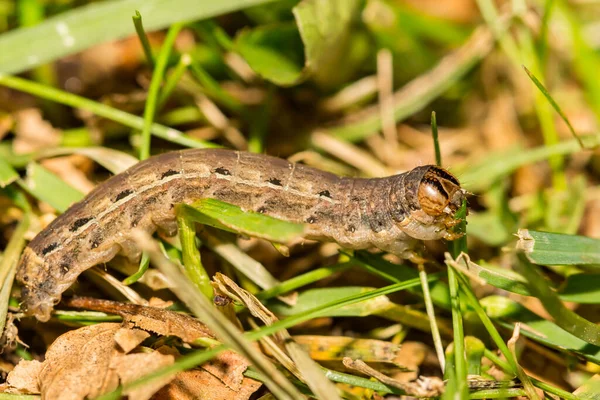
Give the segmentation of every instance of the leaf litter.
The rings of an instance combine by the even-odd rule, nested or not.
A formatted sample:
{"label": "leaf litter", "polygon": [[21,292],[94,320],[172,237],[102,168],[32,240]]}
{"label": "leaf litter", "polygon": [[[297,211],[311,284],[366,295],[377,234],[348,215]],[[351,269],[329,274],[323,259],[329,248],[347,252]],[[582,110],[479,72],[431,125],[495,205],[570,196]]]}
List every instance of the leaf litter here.
{"label": "leaf litter", "polygon": [[155,334],[166,336],[176,336],[187,343],[193,343],[201,338],[215,338],[214,334],[202,323],[196,319],[188,315],[155,307],[144,306],[114,301],[90,298],[77,297],[65,301],[66,306],[91,310],[120,315],[123,319],[123,326],[132,329],[140,329]]}
{"label": "leaf litter", "polygon": [[[47,350],[44,362],[34,361],[23,361],[8,375],[15,374],[6,381],[22,385],[14,389],[27,390],[31,393],[42,394],[47,399],[84,399],[90,397],[95,397],[117,388],[120,384],[134,380],[150,372],[174,363],[173,355],[163,353],[159,350],[148,352],[125,352],[116,344],[115,335],[123,329],[119,323],[101,323],[70,331],[60,336]],[[165,376],[160,381],[126,393],[133,399],[148,399],[159,389],[171,380],[174,376]],[[32,383],[37,380],[37,386]]]}
{"label": "leaf litter", "polygon": [[[152,372],[173,364],[181,355],[175,347],[162,345],[155,349],[141,344],[154,335],[179,337],[184,343],[193,344],[202,338],[214,339],[214,335],[199,321],[188,315],[158,308],[90,298],[74,298],[66,301],[65,305],[74,308],[83,308],[121,315],[123,323],[101,323],[70,331],[58,337],[49,348],[44,362],[22,360],[8,376],[4,389],[6,393],[41,394],[47,399],[76,399],[93,398],[113,391],[122,385],[132,382]],[[127,389],[122,393],[130,398],[144,400],[152,397],[176,399],[194,398],[247,400],[263,383],[242,375],[249,366],[248,360],[229,350],[223,352],[197,369],[166,375],[143,386],[133,389]]]}

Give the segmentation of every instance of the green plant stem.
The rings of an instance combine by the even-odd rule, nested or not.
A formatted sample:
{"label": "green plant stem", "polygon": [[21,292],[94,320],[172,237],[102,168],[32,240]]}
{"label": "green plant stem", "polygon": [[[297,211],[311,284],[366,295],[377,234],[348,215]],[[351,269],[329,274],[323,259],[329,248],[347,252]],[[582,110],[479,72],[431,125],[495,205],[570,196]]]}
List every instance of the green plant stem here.
{"label": "green plant stem", "polygon": [[264,142],[268,132],[268,128],[271,121],[272,113],[272,108],[276,87],[275,85],[269,84],[265,101],[261,106],[261,110],[251,122],[252,124],[248,141],[248,150],[255,153],[262,153],[265,147]]}
{"label": "green plant stem", "polygon": [[[558,396],[562,399],[569,400],[580,400],[579,397],[571,393],[555,387],[544,382],[538,380],[534,378],[530,377],[530,379],[535,386],[547,392]],[[501,368],[505,372],[513,375],[513,367],[506,361],[501,358],[493,352],[487,349],[484,352],[485,357]]]}
{"label": "green plant stem", "polygon": [[19,258],[25,244],[25,236],[30,224],[30,215],[28,211],[24,213],[21,221],[13,233],[7,245],[0,263],[0,332],[4,332],[7,316],[11,292]]}
{"label": "green plant stem", "polygon": [[289,292],[328,277],[336,273],[342,272],[352,266],[351,262],[345,263],[319,268],[287,280],[276,286],[258,293],[256,296],[259,300],[264,301],[269,299]]}
{"label": "green plant stem", "polygon": [[[448,267],[448,282],[450,295],[454,342],[455,364],[455,369],[457,384],[456,386],[458,394],[464,398],[468,397],[467,370],[465,355],[465,349],[463,323],[460,301],[458,279],[460,272],[456,271],[452,267]],[[463,232],[462,237],[450,243],[450,247],[452,254],[455,259],[463,252],[467,253],[466,230],[466,223],[467,205],[465,199],[460,209],[455,213],[455,218],[462,221],[454,228],[454,232]]]}
{"label": "green plant stem", "polygon": [[[141,130],[144,128],[144,119],[134,115],[76,95],[14,76],[9,76],[0,74],[0,85],[4,86],[73,107],[83,109],[89,111],[94,114],[122,124],[134,129]],[[155,123],[151,125],[151,133],[160,138],[186,147],[201,148],[210,148],[221,147],[213,143],[205,141],[193,139],[185,135],[180,131]]]}
{"label": "green plant stem", "polygon": [[[529,77],[538,76],[541,80],[534,79],[534,83],[540,83],[539,89],[544,87],[541,82],[545,81],[544,71],[545,67],[541,62],[535,47],[533,35],[528,27],[520,25],[517,30],[517,36],[519,40],[520,50],[520,62],[527,65],[532,69],[530,74],[528,70]],[[541,90],[534,92],[534,99],[535,109],[546,146],[558,144],[559,140],[558,134],[552,113],[551,104],[555,102],[552,99],[549,104],[547,100],[552,98]],[[548,161],[552,169],[552,177],[553,187],[558,190],[565,190],[567,186],[566,176],[564,170],[564,158],[559,155],[551,156]],[[581,146],[583,146],[579,137],[575,135]]]}
{"label": "green plant stem", "polygon": [[142,143],[140,147],[140,159],[144,160],[148,158],[150,154],[151,136],[151,129],[158,101],[158,96],[162,81],[169,59],[174,42],[183,26],[183,23],[176,23],[170,27],[164,42],[159,53],[153,73],[148,92],[144,114],[144,125],[142,131]]}
{"label": "green plant stem", "polygon": [[516,376],[517,366],[516,361],[513,357],[508,347],[495,327],[493,323],[479,302],[473,291],[469,282],[462,274],[457,275],[461,290],[465,296],[470,305],[475,311],[494,342],[508,362],[507,366],[510,373]]}
{"label": "green plant stem", "polygon": [[171,95],[177,84],[187,69],[191,62],[191,56],[186,53],[182,54],[177,65],[169,75],[161,91],[158,99],[157,110],[160,110],[164,105]]}
{"label": "green plant stem", "polygon": [[443,375],[446,363],[441,336],[435,315],[434,307],[431,296],[426,272],[423,265],[419,264],[419,275],[423,292],[423,296],[425,303],[428,318],[429,318],[433,342]]}
{"label": "green plant stem", "polygon": [[244,105],[241,103],[222,88],[220,84],[207,72],[202,68],[199,61],[193,58],[190,65],[190,69],[193,75],[201,85],[204,92],[207,96],[224,107],[228,110],[235,113],[240,114],[244,112]]}
{"label": "green plant stem", "polygon": [[140,41],[147,61],[150,66],[154,68],[154,59],[149,41],[144,29],[142,21],[142,17],[139,11],[136,9],[135,14],[132,18],[136,32]]}
{"label": "green plant stem", "polygon": [[493,389],[477,391],[469,395],[469,399],[484,399],[503,398],[501,399],[517,397],[527,395],[523,389],[515,388],[508,388],[506,389],[502,388],[497,389]]}
{"label": "green plant stem", "polygon": [[436,114],[435,111],[432,111],[431,116],[431,122],[432,134],[434,146],[435,153],[436,165],[441,167],[442,165],[441,152],[439,142],[437,122]]}
{"label": "green plant stem", "polygon": [[[394,387],[386,385],[378,381],[357,376],[332,370],[322,367],[320,368],[328,379],[333,382],[342,383],[353,386],[371,389],[379,392],[396,394],[399,395],[405,394],[404,391]],[[262,381],[260,374],[259,374],[251,368],[249,368],[244,372],[244,376],[250,377],[250,378]]]}
{"label": "green plant stem", "polygon": [[513,63],[518,63],[520,59],[518,47],[512,37],[506,33],[506,30],[499,16],[495,3],[491,0],[477,0],[477,4],[482,16],[498,41],[502,49]]}
{"label": "green plant stem", "polygon": [[[17,6],[20,25],[24,27],[31,27],[43,22],[45,17],[45,4],[37,0],[22,0],[15,3]],[[52,63],[38,65],[31,70],[31,75],[35,81],[45,85],[57,87],[58,79]],[[45,100],[41,102],[42,108],[50,120],[57,124],[63,124],[66,120],[63,111],[59,105]]]}
{"label": "green plant stem", "polygon": [[222,27],[212,20],[202,20],[193,25],[199,36],[209,47],[217,52],[230,51],[234,51],[234,44],[231,38]]}
{"label": "green plant stem", "polygon": [[460,300],[458,292],[458,279],[456,275],[459,273],[449,266],[448,271],[448,281],[450,292],[452,308],[451,307],[455,358],[455,367],[457,382],[457,391],[462,396],[468,396],[467,375],[467,370],[465,357],[464,340],[464,334],[462,316],[460,308]]}
{"label": "green plant stem", "polygon": [[186,214],[182,208],[177,207],[176,209],[179,237],[181,242],[183,263],[185,268],[186,275],[203,294],[211,300],[214,294],[211,282],[210,277],[202,265],[200,253],[196,245],[196,234],[195,223]]}
{"label": "green plant stem", "polygon": [[584,148],[584,144],[582,140],[576,132],[566,115],[559,106],[542,83],[537,78],[527,67],[523,66],[524,70],[539,90],[565,123],[569,129],[571,133],[575,138],[578,142],[581,148]]}
{"label": "green plant stem", "polygon": [[131,285],[139,280],[145,273],[149,269],[150,261],[149,256],[147,252],[143,252],[140,261],[138,271],[124,279],[122,282],[125,285]]}

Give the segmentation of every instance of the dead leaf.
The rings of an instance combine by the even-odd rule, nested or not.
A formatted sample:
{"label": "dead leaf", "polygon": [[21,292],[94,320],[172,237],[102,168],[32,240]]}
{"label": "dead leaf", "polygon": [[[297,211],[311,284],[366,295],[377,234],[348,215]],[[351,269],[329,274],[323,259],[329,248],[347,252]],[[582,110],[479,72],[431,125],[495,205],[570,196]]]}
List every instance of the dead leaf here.
{"label": "dead leaf", "polygon": [[13,148],[15,153],[19,154],[28,153],[47,148],[59,146],[60,140],[60,135],[59,131],[53,128],[51,124],[43,119],[41,111],[35,107],[18,111],[15,115],[16,124],[15,125],[15,138],[13,142]]}
{"label": "dead leaf", "polygon": [[123,319],[123,326],[132,329],[136,328],[161,335],[168,336],[177,336],[187,343],[192,343],[200,338],[215,338],[212,332],[202,323],[193,317],[183,314],[154,307],[144,306],[113,301],[81,297],[77,297],[65,301],[65,305],[69,307],[86,309],[120,315]]}
{"label": "dead leaf", "polygon": [[124,353],[128,353],[134,349],[143,342],[146,338],[150,337],[150,333],[143,330],[122,328],[116,332],[115,337],[115,341],[119,346]]}
{"label": "dead leaf", "polygon": [[3,391],[6,393],[21,394],[40,394],[40,389],[38,381],[38,377],[42,367],[42,363],[36,360],[29,361],[27,360],[21,360],[9,374],[8,374],[6,383],[8,387]]}
{"label": "dead leaf", "polygon": [[[184,371],[179,373],[171,383],[159,391],[153,398],[158,399],[188,399],[192,398],[211,399],[246,399],[261,386],[261,383],[248,378],[243,375],[249,365],[247,359],[231,350],[222,352],[193,371]],[[180,355],[176,349],[164,346],[157,350],[176,357]],[[205,386],[199,388],[196,386]]]}
{"label": "dead leaf", "polygon": [[94,189],[95,185],[88,177],[87,175],[93,168],[93,162],[88,158],[82,155],[76,154],[66,156],[46,159],[40,162],[42,166],[43,166],[55,174],[71,186],[80,191],[87,194]]}
{"label": "dead leaf", "polygon": [[349,357],[344,357],[343,364],[348,368],[357,371],[370,377],[372,377],[389,386],[395,387],[405,391],[407,395],[418,397],[438,397],[444,392],[445,386],[442,380],[437,377],[421,377],[412,382],[405,383],[401,382],[382,373],[367,365],[366,363],[359,359],[354,360]]}
{"label": "dead leaf", "polygon": [[386,363],[404,367],[405,366],[397,356],[402,346],[385,341],[372,339],[363,339],[351,337],[337,336],[302,335],[294,336],[294,340],[304,348],[313,359],[320,361],[328,361],[337,360],[341,361],[345,357],[354,357],[370,363]]}
{"label": "dead leaf", "polygon": [[173,305],[174,303],[173,301],[169,300],[164,300],[160,298],[156,297],[151,297],[148,301],[148,306],[157,308],[161,309],[165,309]]}
{"label": "dead leaf", "polygon": [[19,331],[15,323],[15,314],[10,312],[7,315],[4,331],[0,339],[1,347],[0,353],[4,351],[7,348],[14,348],[17,343],[22,345],[27,348],[29,346],[20,339],[18,335]]}
{"label": "dead leaf", "polygon": [[[174,360],[173,355],[165,355],[158,351],[150,353],[143,353],[129,354],[125,357],[118,357],[111,365],[111,369],[115,370],[118,374],[122,384],[135,381],[143,376],[172,364]],[[144,400],[149,399],[158,391],[175,378],[173,373],[160,378],[154,379],[134,389],[123,390],[123,394],[130,400]]]}
{"label": "dead leaf", "polygon": [[221,353],[216,357],[207,363],[203,364],[201,368],[205,370],[221,381],[226,386],[236,392],[241,390],[244,378],[243,374],[248,367],[249,363],[245,358],[232,351],[228,350]]}
{"label": "dead leaf", "polygon": [[[164,355],[159,352],[126,354],[120,350],[115,341],[115,336],[122,328],[120,324],[114,323],[102,323],[67,332],[58,338],[49,348],[39,376],[40,387],[43,397],[48,400],[57,399],[81,399],[98,396],[116,389],[119,384],[130,382],[162,367],[172,364],[174,360],[173,355]],[[140,388],[126,393],[130,399],[141,400],[149,399],[154,393],[171,380],[174,376],[168,376],[152,381]]]}
{"label": "dead leaf", "polygon": [[197,369],[179,373],[173,381],[159,391],[153,399],[168,400],[200,399],[207,400],[244,400],[249,399],[254,392],[260,388],[261,382],[245,377],[241,376],[242,379],[237,390],[233,390],[225,385],[215,376],[203,369]]}
{"label": "dead leaf", "polygon": [[0,140],[4,138],[10,131],[11,130],[14,123],[14,121],[13,117],[9,114],[3,114],[5,115],[0,115]]}

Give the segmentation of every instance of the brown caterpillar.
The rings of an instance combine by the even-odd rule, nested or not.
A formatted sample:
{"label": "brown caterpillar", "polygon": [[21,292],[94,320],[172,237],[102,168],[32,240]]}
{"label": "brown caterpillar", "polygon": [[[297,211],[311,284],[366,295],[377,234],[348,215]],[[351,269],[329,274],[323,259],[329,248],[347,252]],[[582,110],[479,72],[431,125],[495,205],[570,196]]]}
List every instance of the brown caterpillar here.
{"label": "brown caterpillar", "polygon": [[421,166],[401,175],[372,179],[346,178],[270,156],[219,149],[193,149],[166,153],[141,162],[99,185],[80,202],[73,205],[33,239],[25,249],[18,267],[17,279],[23,284],[22,295],[25,310],[42,321],[48,321],[53,307],[60,299],[63,292],[87,269],[110,260],[119,253],[134,259],[141,254],[129,234],[135,227],[152,234],[157,228],[174,235],[176,228],[174,204],[193,202],[203,198],[215,198],[238,206],[245,210],[262,213],[284,220],[306,224],[306,238],[334,241],[345,247],[357,249],[376,247],[408,258],[416,240],[454,239],[458,236],[447,230],[456,223],[454,215],[466,195],[457,179],[445,170],[434,166]]}

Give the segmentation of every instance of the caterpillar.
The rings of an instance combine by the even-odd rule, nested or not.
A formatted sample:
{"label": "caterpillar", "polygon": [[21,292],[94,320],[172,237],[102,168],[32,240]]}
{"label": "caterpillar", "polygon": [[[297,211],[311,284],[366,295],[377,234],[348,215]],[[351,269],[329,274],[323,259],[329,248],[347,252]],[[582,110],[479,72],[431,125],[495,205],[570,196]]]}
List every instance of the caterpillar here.
{"label": "caterpillar", "polygon": [[105,181],[52,222],[31,241],[25,249],[18,266],[17,279],[22,285],[23,309],[43,321],[47,321],[55,304],[59,302],[63,292],[87,269],[110,260],[119,253],[133,259],[141,255],[131,236],[132,229],[141,229],[149,233],[159,230],[171,235],[177,232],[175,205],[210,197],[236,205],[246,211],[261,213],[287,221],[305,224],[306,238],[334,241],[347,248],[358,249],[374,247],[408,258],[418,240],[455,239],[459,236],[448,229],[456,224],[454,216],[466,195],[458,180],[446,170],[432,165],[420,166],[399,175],[372,179],[343,177],[271,156],[221,149],[190,149],[165,153],[152,157]]}

